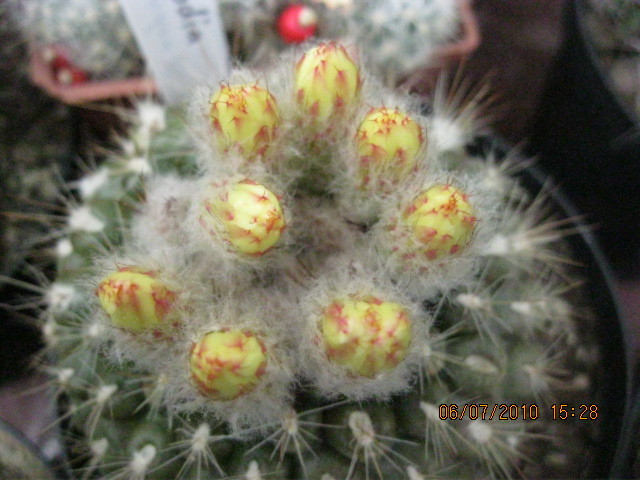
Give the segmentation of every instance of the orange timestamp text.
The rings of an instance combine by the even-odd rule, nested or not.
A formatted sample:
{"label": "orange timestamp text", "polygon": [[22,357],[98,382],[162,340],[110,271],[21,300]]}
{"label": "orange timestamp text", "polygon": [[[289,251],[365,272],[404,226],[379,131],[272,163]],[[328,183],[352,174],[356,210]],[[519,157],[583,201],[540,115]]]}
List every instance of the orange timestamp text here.
{"label": "orange timestamp text", "polygon": [[461,420],[465,419],[472,420],[534,420],[538,418],[539,414],[539,408],[537,404],[444,404],[439,405],[439,418],[442,420]]}

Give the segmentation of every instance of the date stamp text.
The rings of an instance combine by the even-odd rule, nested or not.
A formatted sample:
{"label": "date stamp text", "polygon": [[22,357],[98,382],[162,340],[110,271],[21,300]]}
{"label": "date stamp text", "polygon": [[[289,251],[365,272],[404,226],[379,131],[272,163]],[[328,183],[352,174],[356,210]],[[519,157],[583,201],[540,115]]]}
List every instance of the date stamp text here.
{"label": "date stamp text", "polygon": [[[535,420],[539,418],[542,409],[536,404],[470,404],[453,404],[439,404],[439,419],[444,420],[512,420]],[[564,404],[553,404],[547,407],[551,416],[547,419],[558,420],[567,420],[571,419],[584,420],[596,420],[599,415],[598,406],[593,404],[583,404],[575,406]]]}

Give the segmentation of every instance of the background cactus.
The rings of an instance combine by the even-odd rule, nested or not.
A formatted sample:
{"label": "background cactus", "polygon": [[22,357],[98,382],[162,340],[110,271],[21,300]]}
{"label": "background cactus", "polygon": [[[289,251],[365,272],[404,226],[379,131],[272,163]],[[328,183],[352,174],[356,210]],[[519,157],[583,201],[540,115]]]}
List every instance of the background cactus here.
{"label": "background cactus", "polygon": [[26,39],[34,48],[40,50],[52,65],[62,67],[57,70],[58,80],[62,83],[74,83],[85,80],[87,75],[95,79],[110,78],[115,79],[138,75],[142,72],[143,62],[132,34],[124,17],[118,0],[95,0],[47,1],[34,0],[25,2],[14,2],[10,3],[14,16]]}
{"label": "background cactus", "polygon": [[288,40],[272,28],[291,5],[306,7],[314,15],[317,28],[314,33],[317,38],[341,39],[356,43],[367,57],[369,69],[384,79],[387,84],[391,85],[421,66],[427,65],[436,48],[454,40],[460,35],[460,6],[458,0],[406,0],[400,1],[378,0],[348,0],[344,1],[304,0],[297,2],[278,0],[223,0],[220,5],[226,26],[235,25],[229,30],[233,32],[237,57],[257,63],[268,61],[274,51],[280,51],[289,43],[296,43],[301,40]]}
{"label": "background cactus", "polygon": [[632,0],[609,0],[600,2],[591,1],[586,3],[585,28],[597,56],[625,107],[634,112],[636,116],[640,115],[640,62],[640,3]]}
{"label": "background cactus", "polygon": [[437,47],[454,40],[460,33],[460,21],[459,2],[447,0],[406,0],[393,2],[384,0],[354,2],[354,10],[350,19],[350,30],[358,45],[362,45],[373,67],[390,83],[399,77],[407,75],[416,69],[429,63],[430,57]]}
{"label": "background cactus", "polygon": [[[571,265],[571,251],[562,243],[566,223],[550,212],[544,193],[531,197],[511,175],[518,167],[467,153],[473,115],[465,105],[446,105],[443,94],[426,115],[417,100],[386,90],[353,51],[329,44],[325,61],[334,67],[330,84],[352,76],[355,93],[324,117],[308,115],[298,92],[315,79],[296,75],[300,55],[288,53],[265,72],[235,71],[228,85],[260,85],[271,94],[254,100],[277,112],[268,147],[258,156],[219,141],[218,135],[238,136],[240,129],[214,128],[210,116],[221,95],[206,88],[195,93],[187,116],[150,103],[139,104],[128,136],[120,139],[122,148],[80,182],[59,242],[56,279],[47,289],[42,327],[55,363],[48,367],[69,421],[71,462],[85,478],[310,478],[450,478],[575,477],[581,474],[599,421],[555,420],[553,405],[592,405],[597,418],[597,353]],[[386,165],[394,184],[362,183],[360,129],[372,108],[389,108],[422,130],[410,175],[403,163]],[[236,240],[250,233],[269,245],[254,251]],[[228,185],[258,186],[229,199]],[[396,137],[377,142],[388,152],[397,148]],[[240,215],[248,226],[232,223]],[[433,214],[427,207],[437,196]]]}
{"label": "background cactus", "polygon": [[[286,0],[220,0],[219,5],[224,27],[230,40],[232,56],[242,62],[257,65],[268,63],[276,53],[283,50],[288,44],[301,42],[311,37],[331,39],[347,39],[360,45],[369,57],[370,68],[383,75],[389,84],[427,64],[434,49],[455,39],[461,32],[458,0],[405,0],[401,2],[387,0],[334,2],[318,0],[303,0],[297,3]],[[35,0],[23,1],[11,0],[13,13],[27,41],[35,48],[42,51],[57,72],[58,80],[63,83],[77,83],[92,79],[110,78],[114,79],[140,75],[144,71],[143,59],[121,10],[118,0],[85,0],[61,1]],[[283,17],[300,15],[301,10],[304,25],[310,24],[314,27],[302,27],[300,32],[280,25]]]}

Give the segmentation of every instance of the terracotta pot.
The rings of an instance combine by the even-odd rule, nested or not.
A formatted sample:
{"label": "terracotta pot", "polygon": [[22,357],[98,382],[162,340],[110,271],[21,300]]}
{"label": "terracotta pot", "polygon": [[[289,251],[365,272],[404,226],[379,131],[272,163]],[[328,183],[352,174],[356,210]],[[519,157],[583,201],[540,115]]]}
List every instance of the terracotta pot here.
{"label": "terracotta pot", "polygon": [[45,90],[48,94],[68,104],[75,105],[117,98],[137,96],[149,96],[157,92],[157,86],[151,78],[139,77],[116,80],[91,80],[84,82],[72,84],[62,84],[56,77],[53,66],[45,60],[42,51],[35,51],[31,53],[30,64],[30,75],[33,83]]}

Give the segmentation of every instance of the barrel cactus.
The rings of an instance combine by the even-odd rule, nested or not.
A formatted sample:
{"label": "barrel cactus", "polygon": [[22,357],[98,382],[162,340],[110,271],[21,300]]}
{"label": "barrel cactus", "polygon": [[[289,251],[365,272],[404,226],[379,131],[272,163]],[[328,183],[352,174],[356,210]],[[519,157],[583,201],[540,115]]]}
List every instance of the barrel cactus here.
{"label": "barrel cactus", "polygon": [[[57,247],[57,277],[47,288],[43,325],[49,371],[62,408],[72,465],[82,478],[271,478],[294,479],[454,478],[571,477],[580,473],[598,415],[596,401],[587,401],[595,380],[596,347],[587,335],[569,249],[563,245],[567,224],[550,213],[545,194],[530,195],[512,174],[520,167],[512,160],[502,162],[466,151],[476,113],[463,104],[447,104],[442,94],[428,111],[417,99],[385,89],[351,48],[332,43],[313,47],[303,54],[287,52],[266,71],[236,70],[224,86],[197,90],[185,114],[148,102],[139,104],[118,150],[80,181]],[[564,408],[593,403],[592,421],[566,420]],[[315,98],[317,83],[322,83],[326,96]]]}

